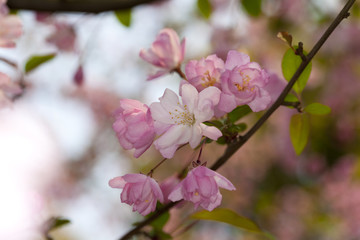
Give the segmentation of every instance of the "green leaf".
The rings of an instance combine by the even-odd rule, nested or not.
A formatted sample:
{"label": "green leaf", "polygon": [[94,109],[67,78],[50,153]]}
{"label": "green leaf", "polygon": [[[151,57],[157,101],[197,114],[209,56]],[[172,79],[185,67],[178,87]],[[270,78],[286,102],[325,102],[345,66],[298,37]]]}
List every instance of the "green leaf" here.
{"label": "green leaf", "polygon": [[27,62],[25,66],[25,73],[28,73],[35,69],[44,63],[49,61],[53,59],[56,55],[57,54],[48,54],[46,55],[35,55],[30,57]]}
{"label": "green leaf", "polygon": [[304,109],[307,113],[315,115],[325,115],[330,113],[331,112],[331,108],[325,105],[318,103],[313,103],[305,107],[305,109]]}
{"label": "green leaf", "polygon": [[247,126],[245,123],[239,123],[241,124],[234,125],[230,127],[229,128],[228,130],[232,133],[237,133],[242,132],[246,130]]}
{"label": "green leaf", "polygon": [[126,27],[130,27],[131,23],[131,9],[126,9],[124,10],[114,11],[114,13],[119,22]]}
{"label": "green leaf", "polygon": [[162,231],[163,228],[167,222],[169,220],[170,216],[169,212],[167,212],[163,214],[158,218],[151,223],[151,225],[155,231],[155,232]]}
{"label": "green leaf", "polygon": [[209,19],[211,15],[212,11],[212,7],[210,2],[208,1],[210,0],[197,0],[197,8],[200,13],[204,18]]}
{"label": "green leaf", "polygon": [[294,94],[290,93],[285,97],[284,101],[287,102],[298,102],[299,100],[298,99]]}
{"label": "green leaf", "polygon": [[[293,76],[300,65],[302,61],[301,57],[295,54],[293,50],[292,49],[288,49],[285,53],[282,60],[282,71],[284,78],[288,81],[290,81]],[[304,70],[298,79],[293,87],[294,91],[295,90],[299,95],[305,87],[308,80],[311,72],[312,66],[311,61]],[[303,53],[306,55],[306,52]],[[296,45],[295,48],[297,48]]]}
{"label": "green leaf", "polygon": [[292,144],[297,155],[300,155],[307,143],[309,134],[309,120],[307,115],[305,114],[296,114],[292,116],[290,123],[290,136]]}
{"label": "green leaf", "polygon": [[12,15],[17,15],[19,10],[17,9],[10,9],[9,14]]}
{"label": "green leaf", "polygon": [[260,0],[242,0],[242,5],[246,12],[251,16],[256,17],[260,15],[261,13],[261,7],[262,1]]}
{"label": "green leaf", "polygon": [[52,217],[45,222],[45,226],[46,232],[52,231],[53,230],[64,226],[70,223],[71,223],[71,221],[67,219],[60,217]]}
{"label": "green leaf", "polygon": [[359,157],[355,163],[354,170],[353,168],[352,180],[354,180],[358,182],[359,180],[360,182],[360,160]]}
{"label": "green leaf", "polygon": [[226,138],[223,136],[222,136],[218,138],[216,142],[221,145],[225,145],[227,142],[226,143]]}
{"label": "green leaf", "polygon": [[212,121],[207,121],[203,122],[205,125],[210,126],[214,126],[220,129],[222,128],[224,124],[220,121],[216,120]]}
{"label": "green leaf", "polygon": [[241,105],[243,106],[239,106],[232,111],[233,112],[228,113],[228,119],[233,123],[234,123],[241,118],[252,112],[252,111],[248,105]]}
{"label": "green leaf", "polygon": [[225,209],[217,208],[210,212],[205,210],[198,212],[195,213],[191,215],[191,218],[202,220],[208,220],[221,222],[229,224],[239,228],[245,230],[257,233],[263,233],[263,231],[252,221],[247,218],[244,217],[239,215],[235,212],[229,209]]}

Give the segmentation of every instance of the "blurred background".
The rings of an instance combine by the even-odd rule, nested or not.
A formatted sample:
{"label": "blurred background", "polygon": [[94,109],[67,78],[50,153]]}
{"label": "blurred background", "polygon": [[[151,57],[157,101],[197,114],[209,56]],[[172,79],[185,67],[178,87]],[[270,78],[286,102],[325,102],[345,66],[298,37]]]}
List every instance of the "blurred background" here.
{"label": "blurred background", "polygon": [[[170,0],[132,7],[130,27],[122,25],[112,11],[98,14],[72,13],[39,13],[32,11],[20,11],[16,13],[22,20],[24,33],[18,41],[16,49],[0,49],[0,56],[18,64],[17,69],[0,60],[0,70],[24,85],[24,94],[15,100],[11,108],[0,109],[0,178],[1,200],[0,239],[19,240],[45,239],[43,232],[45,222],[52,217],[61,215],[72,223],[50,233],[55,240],[95,239],[117,239],[132,228],[132,223],[143,218],[137,213],[133,213],[130,206],[120,203],[120,191],[109,187],[108,182],[111,178],[129,173],[148,172],[162,157],[156,150],[151,148],[137,160],[132,157],[132,152],[122,150],[112,129],[113,113],[122,97],[136,99],[148,104],[157,100],[167,87],[178,93],[180,78],[174,74],[151,81],[146,81],[147,75],[155,70],[137,56],[142,48],[149,48],[159,30],[168,27],[175,29],[181,38],[186,38],[186,62],[215,53],[224,60],[229,50],[234,49],[245,52],[269,71],[282,77],[281,68],[282,56],[289,47],[276,36],[279,31],[286,31],[293,35],[294,43],[303,41],[305,50],[309,51],[342,7],[345,1],[333,0],[259,0],[254,1],[222,0],[211,0],[211,12],[200,10],[195,0]],[[303,106],[316,101],[331,106],[332,114],[324,116],[311,116],[310,140],[304,152],[298,157],[292,147],[289,135],[289,121],[295,110],[281,106],[260,130],[218,171],[235,184],[236,192],[222,191],[223,199],[221,207],[230,208],[251,219],[280,240],[319,240],[360,239],[360,97],[360,5],[358,1],[351,11],[351,16],[341,24],[313,60],[312,72],[302,99]],[[180,225],[193,210],[190,206],[184,206],[186,210],[172,209],[171,222],[164,228],[178,239],[264,239],[264,237],[223,224],[212,222],[200,222],[182,235]],[[193,156],[193,149],[184,148],[156,171],[154,177],[160,182],[186,166]],[[55,53],[56,57],[28,74],[23,69],[30,56]],[[203,155],[209,166],[223,153],[225,147],[213,143],[204,148]],[[247,116],[243,121],[251,127],[262,113]]]}

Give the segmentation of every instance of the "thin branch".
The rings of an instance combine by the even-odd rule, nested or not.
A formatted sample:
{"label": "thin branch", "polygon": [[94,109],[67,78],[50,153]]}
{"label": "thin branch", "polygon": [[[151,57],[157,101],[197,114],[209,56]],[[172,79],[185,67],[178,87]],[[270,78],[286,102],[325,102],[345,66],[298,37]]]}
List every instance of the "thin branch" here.
{"label": "thin branch", "polygon": [[[331,34],[336,28],[340,23],[341,21],[349,16],[349,10],[353,4],[354,4],[355,0],[349,0],[341,11],[318,41],[310,52],[306,57],[306,60],[302,62],[293,76],[287,85],[278,98],[273,104],[265,113],[244,136],[240,138],[235,142],[229,145],[222,156],[219,158],[211,168],[212,170],[216,170],[221,167],[224,163],[228,161],[233,154],[259,129],[272,114],[283,102],[286,96],[290,91],[297,80],[306,67],[310,62]],[[180,202],[173,202],[166,205],[149,218],[140,223],[133,229],[123,236],[120,240],[125,240],[138,233],[140,229],[159,217],[170,209],[174,206]]]}
{"label": "thin branch", "polygon": [[300,56],[302,60],[302,61],[306,61],[306,57],[303,52],[303,43],[301,42],[298,43],[298,47],[295,51],[295,54]]}
{"label": "thin branch", "polygon": [[177,205],[180,201],[176,202],[172,202],[166,205],[162,208],[155,212],[154,213],[152,216],[139,223],[134,229],[130,231],[119,240],[124,240],[128,239],[134,235],[136,235],[139,231],[141,229],[145,226],[149,224],[159,217],[163,214],[165,213],[173,207]]}
{"label": "thin branch", "polygon": [[300,102],[299,101],[295,102],[288,102],[284,101],[281,105],[283,106],[294,107],[299,113],[303,112],[303,109]]}
{"label": "thin branch", "polygon": [[16,69],[18,69],[18,67],[16,63],[6,58],[0,56],[0,61],[1,61]]}
{"label": "thin branch", "polygon": [[349,16],[349,10],[353,4],[354,4],[355,0],[349,0],[325,32],[317,42],[310,52],[306,57],[306,61],[302,62],[293,76],[287,85],[278,98],[273,104],[265,113],[245,135],[238,141],[228,146],[225,152],[215,163],[211,168],[212,170],[216,170],[222,166],[251,136],[259,129],[272,114],[283,102],[286,96],[290,91],[297,80],[306,67],[310,62],[331,34],[336,28],[340,23],[341,21]]}
{"label": "thin branch", "polygon": [[165,0],[83,0],[73,1],[51,0],[8,0],[7,3],[10,9],[29,10],[44,12],[75,12],[98,13],[108,11],[122,10],[131,8],[141,4],[148,4],[150,3],[163,1]]}
{"label": "thin branch", "polygon": [[153,172],[157,169],[155,168],[157,168],[169,158],[163,158],[158,164],[151,169],[147,175],[151,177],[152,177]]}
{"label": "thin branch", "polygon": [[177,73],[178,73],[179,76],[185,80],[187,80],[186,76],[185,75],[180,68],[181,67],[178,67],[173,70],[173,71]]}

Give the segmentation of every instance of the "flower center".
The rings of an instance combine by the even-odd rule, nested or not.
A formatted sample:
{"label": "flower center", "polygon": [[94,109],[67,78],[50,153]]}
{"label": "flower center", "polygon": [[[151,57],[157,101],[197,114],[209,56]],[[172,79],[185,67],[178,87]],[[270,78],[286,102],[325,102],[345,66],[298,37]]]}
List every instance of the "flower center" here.
{"label": "flower center", "polygon": [[249,85],[250,85],[249,83],[251,79],[249,76],[249,75],[243,73],[245,72],[239,71],[239,72],[242,78],[242,84],[237,83],[233,84],[236,86],[237,90],[241,92],[242,91],[251,90],[249,91],[253,92],[255,88],[253,87],[250,88]]}
{"label": "flower center", "polygon": [[[184,105],[183,109],[180,110],[176,109],[172,112],[169,112],[170,115],[172,120],[174,121],[174,124],[181,125],[186,125],[191,126],[195,123],[195,119],[193,114],[188,111],[187,105]],[[180,106],[180,103],[177,104]]]}
{"label": "flower center", "polygon": [[210,74],[209,70],[208,72],[207,70],[204,74],[204,76],[200,79],[204,82],[201,85],[204,87],[214,86],[216,82],[217,82],[215,77],[211,77]]}

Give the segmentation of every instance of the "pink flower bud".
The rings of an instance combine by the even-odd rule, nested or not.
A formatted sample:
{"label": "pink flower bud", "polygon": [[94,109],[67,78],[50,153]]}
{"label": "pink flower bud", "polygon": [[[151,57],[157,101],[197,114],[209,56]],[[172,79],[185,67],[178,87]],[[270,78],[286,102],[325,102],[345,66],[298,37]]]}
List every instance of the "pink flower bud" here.
{"label": "pink flower bud", "polygon": [[138,158],[141,155],[150,147],[154,139],[155,135],[153,120],[151,116],[150,110],[148,106],[136,100],[128,99],[120,100],[120,107],[115,113],[115,121],[113,125],[113,128],[117,135],[119,141],[122,147],[127,150],[135,148],[134,157]]}
{"label": "pink flower bud", "polygon": [[268,91],[264,88],[269,81],[269,77],[265,70],[261,69],[258,63],[250,62],[250,59],[248,55],[233,50],[229,51],[225,65],[226,70],[221,77],[221,87],[222,91],[220,101],[218,107],[221,111],[229,112],[236,108],[236,106],[248,104],[247,105],[255,112],[261,111],[267,108],[271,102],[271,97]]}
{"label": "pink flower bud", "polygon": [[76,34],[75,30],[72,25],[65,23],[56,23],[54,24],[55,28],[55,32],[52,34],[47,38],[47,42],[48,42],[56,46],[59,50],[64,51],[73,51],[75,47],[76,38]]}
{"label": "pink flower bud", "polygon": [[74,77],[73,78],[74,83],[78,86],[79,86],[79,87],[83,85],[84,81],[84,73],[82,65],[79,65],[76,72],[75,73]]}
{"label": "pink flower bud", "polygon": [[149,76],[148,79],[149,80],[159,77],[168,73],[179,67],[184,58],[185,46],[185,40],[182,40],[181,43],[177,34],[174,30],[166,28],[161,30],[157,36],[150,49],[146,50],[142,49],[140,52],[140,57],[144,60],[157,67],[161,68],[161,70],[154,74]]}
{"label": "pink flower bud", "polygon": [[133,206],[133,211],[137,211],[144,216],[155,210],[157,201],[158,199],[162,204],[164,200],[162,192],[157,182],[152,178],[148,176],[141,174],[126,174],[126,175],[115,178],[109,181],[109,186],[113,188],[119,188],[123,190],[120,196],[122,202]]}
{"label": "pink flower bud", "polygon": [[188,82],[194,86],[195,86],[198,91],[200,91],[209,86],[214,86],[220,88],[220,78],[221,74],[225,69],[223,60],[219,58],[215,55],[211,55],[205,58],[203,58],[198,61],[196,60],[192,60],[188,62],[185,68],[185,72]]}
{"label": "pink flower bud", "polygon": [[186,178],[179,183],[170,194],[168,198],[173,202],[178,201],[182,199],[193,202],[196,210],[199,206],[209,211],[211,211],[215,208],[221,204],[222,196],[219,191],[219,187],[229,190],[235,190],[235,188],[231,182],[223,176],[203,166],[198,166],[189,172]]}

